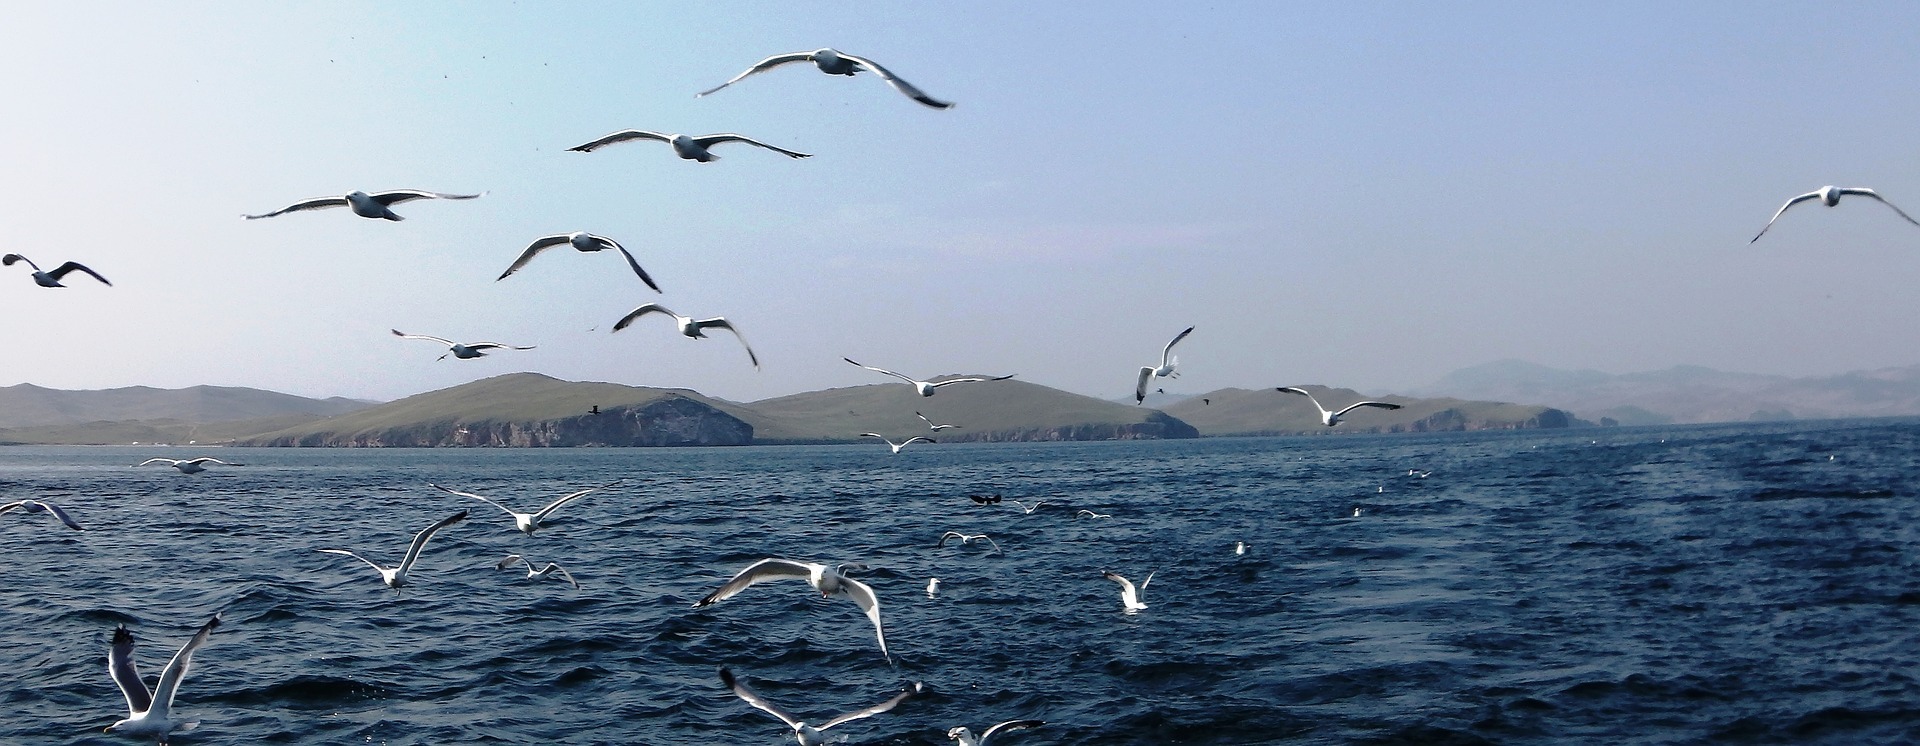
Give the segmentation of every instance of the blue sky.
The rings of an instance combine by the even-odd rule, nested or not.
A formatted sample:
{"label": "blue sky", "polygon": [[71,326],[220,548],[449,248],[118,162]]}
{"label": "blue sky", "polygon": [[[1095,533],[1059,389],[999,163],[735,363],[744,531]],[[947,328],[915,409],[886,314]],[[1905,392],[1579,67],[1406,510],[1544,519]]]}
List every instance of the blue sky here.
{"label": "blue sky", "polygon": [[[737,401],[886,380],[840,362],[843,356],[912,374],[996,372],[1095,396],[1120,397],[1173,333],[1194,324],[1175,391],[1317,383],[1381,393],[1420,386],[1458,368],[1504,358],[1622,372],[1695,364],[1746,372],[1808,375],[1920,363],[1912,335],[1920,230],[1870,201],[1795,208],[1757,244],[1746,243],[1786,198],[1828,184],[1868,186],[1920,214],[1918,6],[1907,4],[1395,4],[1356,8],[1258,3],[707,4],[549,4],[47,4],[13,10],[0,33],[0,97],[10,110],[0,148],[0,240],[44,265],[79,259],[116,283],[43,291],[12,267],[0,273],[1,382],[76,388],[216,384],[385,399],[522,369],[572,379],[693,388]],[[871,57],[957,108],[940,112],[912,103],[867,74],[846,80],[791,66],[694,99],[765,56],[825,46]],[[621,128],[740,133],[816,155],[801,161],[737,145],[709,165],[677,160],[664,145],[634,142],[582,155],[564,149]],[[343,210],[239,220],[307,197],[394,188],[489,192],[480,201],[408,203],[401,224],[355,218]],[[493,279],[534,236],[588,229],[624,241],[667,291],[656,297],[607,256],[555,252],[501,283]],[[734,320],[765,362],[756,372],[730,340],[683,340],[660,318],[610,335],[613,320],[644,301]],[[464,362],[388,330],[539,346]]]}

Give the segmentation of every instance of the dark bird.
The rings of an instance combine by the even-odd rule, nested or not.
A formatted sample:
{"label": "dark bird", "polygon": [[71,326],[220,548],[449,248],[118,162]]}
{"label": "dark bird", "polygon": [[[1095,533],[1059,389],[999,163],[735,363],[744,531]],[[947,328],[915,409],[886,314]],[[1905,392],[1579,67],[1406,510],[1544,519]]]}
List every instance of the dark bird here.
{"label": "dark bird", "polygon": [[502,280],[522,268],[545,249],[562,245],[569,245],[577,251],[590,253],[608,249],[615,250],[625,258],[633,272],[650,288],[662,292],[654,281],[637,262],[633,255],[620,244],[608,237],[582,232],[567,233],[536,238],[530,245],[496,280]]}
{"label": "dark bird", "polygon": [[98,273],[79,263],[70,261],[63,264],[51,271],[43,271],[33,262],[22,255],[10,253],[0,258],[0,266],[11,266],[18,262],[26,262],[33,270],[32,277],[36,284],[42,287],[55,288],[65,287],[60,281],[69,273],[77,271],[91,276],[102,283],[111,286],[111,282]]}

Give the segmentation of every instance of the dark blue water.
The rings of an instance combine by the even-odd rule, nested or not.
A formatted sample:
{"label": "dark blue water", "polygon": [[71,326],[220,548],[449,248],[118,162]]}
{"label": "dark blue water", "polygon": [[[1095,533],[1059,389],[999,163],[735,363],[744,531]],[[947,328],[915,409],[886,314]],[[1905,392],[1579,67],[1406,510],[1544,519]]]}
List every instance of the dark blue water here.
{"label": "dark blue water", "polygon": [[[214,454],[250,465],[192,476],[129,465],[164,452],[146,448],[0,448],[0,497],[51,499],[92,529],[72,533],[42,515],[1,515],[0,744],[124,744],[99,730],[126,713],[103,663],[114,624],[133,627],[147,677],[215,610],[227,620],[197,657],[175,709],[204,723],[176,744],[790,744],[785,727],[730,695],[715,672],[728,665],[774,700],[816,720],[880,701],[914,679],[932,691],[895,711],[828,731],[849,743],[938,744],[949,727],[1039,717],[1047,727],[1005,737],[1004,744],[1920,743],[1919,422],[1898,420],[1525,433],[925,447],[892,457],[879,445],[680,450],[221,450]],[[887,667],[859,610],[791,581],[761,586],[705,610],[688,607],[739,569],[764,556],[869,563],[898,668]],[[435,539],[401,599],[361,563],[313,550],[337,545],[395,563],[414,530],[469,506],[473,517]],[[575,503],[532,539],[491,507],[426,489],[430,481],[504,498],[525,511],[563,492],[618,478],[626,484]],[[508,551],[569,566],[584,590],[491,569]],[[1144,612],[1125,615],[1105,568],[1139,579],[1157,570]],[[948,529],[990,534],[1005,551],[934,544]],[[965,495],[996,492],[1010,502],[976,507]],[[1110,520],[1074,519],[1079,508],[1113,514]],[[1011,500],[1049,502],[1027,516]]]}

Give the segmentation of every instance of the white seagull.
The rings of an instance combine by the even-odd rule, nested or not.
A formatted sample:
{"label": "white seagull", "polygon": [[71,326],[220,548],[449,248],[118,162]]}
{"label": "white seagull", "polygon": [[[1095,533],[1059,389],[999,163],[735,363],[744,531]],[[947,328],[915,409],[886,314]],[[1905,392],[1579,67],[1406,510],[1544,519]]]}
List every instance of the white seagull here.
{"label": "white seagull", "polygon": [[1860,195],[1870,197],[1889,207],[1910,223],[1920,226],[1919,222],[1869,188],[1860,187],[1848,188],[1840,188],[1829,185],[1814,191],[1794,197],[1786,202],[1775,214],[1763,228],[1749,243],[1756,242],[1787,209],[1806,200],[1819,199],[1825,206],[1835,207],[1843,195]]}
{"label": "white seagull", "polygon": [[993,546],[995,551],[1004,554],[995,541],[985,534],[973,534],[971,535],[955,531],[947,531],[942,536],[936,547],[943,547],[948,539],[958,538],[962,544],[967,544],[974,540],[983,539]]}
{"label": "white seagull", "polygon": [[963,746],[988,746],[993,737],[1004,732],[1035,728],[1045,725],[1045,721],[1037,720],[1013,720],[999,723],[988,728],[977,736],[964,726],[951,728],[946,735]]}
{"label": "white seagull", "polygon": [[938,387],[967,382],[979,382],[1004,380],[1013,378],[1016,374],[994,377],[966,377],[949,379],[937,382],[920,381],[896,372],[876,367],[864,365],[843,357],[845,361],[858,367],[895,377],[912,385],[917,393],[923,397],[932,397]]}
{"label": "white seagull", "polygon": [[568,244],[577,251],[590,253],[608,249],[614,249],[624,257],[635,274],[649,287],[659,292],[663,292],[638,263],[634,256],[620,244],[611,238],[581,231],[552,235],[535,239],[511,265],[495,281],[502,280],[519,270],[545,249]]}
{"label": "white seagull", "polygon": [[1247,545],[1243,541],[1236,541],[1234,547],[1234,554],[1237,556],[1246,554]]}
{"label": "white seagull", "polygon": [[1343,416],[1354,409],[1364,407],[1374,407],[1389,410],[1402,409],[1402,405],[1376,401],[1362,401],[1348,406],[1337,411],[1330,411],[1320,404],[1312,394],[1302,389],[1293,387],[1277,387],[1276,391],[1302,395],[1307,397],[1319,411],[1323,424],[1330,427],[1338,424]]}
{"label": "white seagull", "polygon": [[1076,513],[1076,517],[1085,517],[1097,519],[1110,519],[1112,515],[1097,513],[1093,511],[1085,509],[1081,509]]}
{"label": "white seagull", "polygon": [[84,528],[59,507],[51,504],[29,499],[0,505],[0,515],[17,509],[27,512],[45,512],[50,514],[70,528],[76,530],[84,530]]}
{"label": "white seagull", "polygon": [[924,691],[924,685],[916,681],[899,694],[880,704],[838,716],[818,726],[811,726],[776,706],[734,676],[728,668],[721,668],[720,675],[723,683],[745,702],[776,717],[792,729],[795,737],[801,746],[819,746],[828,742],[823,731],[843,723],[884,713],[894,708],[903,701]]}
{"label": "white seagull", "polygon": [[710,147],[724,142],[741,142],[784,154],[792,158],[809,158],[810,154],[785,149],[733,133],[723,133],[695,136],[629,129],[613,133],[593,141],[567,149],[576,152],[589,152],[608,145],[639,139],[660,141],[669,143],[680,158],[704,163],[717,160],[721,157],[710,152]]}
{"label": "white seagull", "polygon": [[915,436],[899,443],[896,443],[885,437],[879,434],[870,432],[860,434],[861,437],[871,437],[881,439],[889,445],[893,454],[899,454],[906,446],[915,442],[922,441],[930,443],[938,443],[933,439],[922,436]]}
{"label": "white seagull", "polygon": [[730,80],[714,88],[698,93],[696,97],[709,95],[751,75],[789,63],[812,62],[821,72],[833,75],[852,76],[863,69],[872,71],[896,90],[918,102],[937,109],[952,108],[953,103],[934,99],[879,65],[867,59],[845,54],[829,48],[824,48],[808,52],[799,52],[769,57]]}
{"label": "white seagull", "polygon": [[679,315],[659,304],[650,303],[641,306],[628,313],[616,322],[612,331],[617,332],[627,327],[635,320],[650,313],[661,313],[672,317],[677,324],[679,333],[691,339],[697,339],[706,337],[704,330],[710,328],[723,328],[733,333],[746,351],[754,367],[759,368],[757,357],[744,338],[732,324],[724,317],[696,320],[690,317]]}
{"label": "white seagull", "polygon": [[1195,328],[1191,326],[1178,334],[1163,348],[1162,360],[1159,366],[1142,366],[1139,371],[1136,386],[1136,405],[1145,399],[1149,382],[1155,377],[1177,377],[1178,358],[1171,353],[1172,348],[1189,335]]}
{"label": "white seagull", "polygon": [[1029,507],[1019,501],[1014,501],[1016,505],[1022,509],[1024,514],[1030,515],[1037,511],[1042,506],[1047,504],[1043,501],[1037,501],[1033,506]]}
{"label": "white seagull", "polygon": [[959,426],[951,424],[936,424],[931,420],[921,413],[916,411],[915,415],[928,425],[931,431],[937,432],[944,429],[955,428],[959,428]]}
{"label": "white seagull", "polygon": [[208,642],[211,632],[220,625],[220,616],[217,612],[174,656],[163,670],[153,690],[149,691],[140,676],[133,658],[134,638],[124,624],[116,626],[110,649],[108,673],[122,693],[129,707],[129,717],[106,727],[105,732],[138,737],[153,737],[163,746],[172,732],[191,730],[199,725],[199,721],[176,721],[171,716],[171,708],[179,687],[190,669],[193,653]]}
{"label": "white seagull", "polygon": [[453,194],[404,189],[369,194],[358,190],[339,197],[323,197],[306,200],[272,212],[261,214],[248,214],[241,216],[249,220],[273,217],[292,212],[347,206],[359,217],[399,221],[405,218],[391,211],[390,206],[420,199],[440,199],[463,200],[478,198],[485,194]]}
{"label": "white seagull", "polygon": [[319,549],[320,552],[349,556],[368,564],[379,572],[384,583],[398,592],[404,586],[408,584],[408,575],[428,541],[437,532],[447,527],[465,520],[468,516],[468,511],[463,510],[417,533],[398,566],[390,568],[375,563],[351,551],[340,549]]}
{"label": "white seagull", "polygon": [[929,598],[934,598],[941,581],[937,578],[929,578],[928,583],[926,588],[926,592]]}
{"label": "white seagull", "polygon": [[1117,583],[1121,586],[1121,597],[1124,607],[1128,612],[1132,612],[1149,608],[1140,599],[1155,573],[1150,572],[1146,579],[1137,587],[1128,579],[1116,573],[1109,571],[1103,571],[1103,577]]}
{"label": "white seagull", "polygon": [[186,474],[195,474],[206,470],[204,464],[212,463],[230,466],[244,466],[244,464],[227,462],[211,457],[202,457],[185,460],[155,457],[145,461],[135,466],[144,466],[159,463],[167,464]]}
{"label": "white seagull", "polygon": [[623,480],[618,480],[609,483],[569,493],[533,513],[521,513],[510,509],[491,499],[476,494],[455,490],[429,482],[429,487],[458,496],[479,500],[498,508],[512,516],[516,529],[530,536],[543,525],[544,520],[566,504],[593,492],[618,485]]}
{"label": "white seagull", "polygon": [[804,579],[825,598],[839,596],[851,600],[863,610],[874,625],[883,656],[891,665],[891,659],[886,647],[877,598],[870,586],[844,575],[844,569],[865,567],[861,565],[845,564],[830,568],[822,564],[772,558],[759,561],[741,571],[720,588],[694,604],[692,608],[701,608],[731,597],[759,582],[789,578]]}
{"label": "white seagull", "polygon": [[580,584],[566,570],[555,563],[549,562],[542,568],[536,570],[533,563],[516,554],[509,554],[496,564],[496,570],[502,570],[507,569],[517,563],[526,562],[528,579],[544,579],[556,573],[571,583],[576,590],[580,589]]}
{"label": "white seagull", "polygon": [[392,335],[406,339],[420,339],[434,341],[448,346],[450,350],[435,360],[443,360],[450,355],[460,359],[472,359],[485,356],[488,350],[501,349],[526,350],[534,349],[534,346],[516,346],[493,342],[457,343],[451,340],[428,335],[407,334],[395,329],[390,329]]}
{"label": "white seagull", "polygon": [[26,262],[33,271],[32,278],[36,284],[42,287],[55,288],[65,287],[60,281],[69,273],[77,271],[93,277],[104,285],[112,286],[111,282],[98,273],[79,263],[70,261],[63,264],[51,271],[43,271],[31,260],[19,254],[10,253],[0,258],[0,266],[11,266],[18,262]]}

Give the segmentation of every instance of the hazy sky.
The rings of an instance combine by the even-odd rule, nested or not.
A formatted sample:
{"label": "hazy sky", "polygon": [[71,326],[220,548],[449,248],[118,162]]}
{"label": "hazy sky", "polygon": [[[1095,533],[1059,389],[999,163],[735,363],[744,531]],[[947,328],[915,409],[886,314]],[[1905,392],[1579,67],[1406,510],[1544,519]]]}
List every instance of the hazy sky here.
{"label": "hazy sky", "polygon": [[[1827,184],[1869,186],[1920,215],[1920,3],[1305,4],[1251,3],[234,3],[21,4],[0,25],[0,246],[49,265],[82,260],[116,283],[41,290],[17,266],[0,271],[0,382],[75,388],[217,384],[384,400],[511,371],[699,390],[736,401],[887,380],[841,362],[843,356],[912,374],[1001,373],[1094,396],[1121,397],[1174,332],[1193,324],[1175,391],[1314,383],[1381,393],[1423,385],[1455,369],[1504,358],[1625,373],[1690,363],[1743,372],[1807,375],[1920,363],[1920,230],[1868,200],[1796,207],[1756,245],[1748,241],[1785,199]],[[911,102],[868,74],[846,79],[789,66],[694,99],[767,55],[825,47],[871,57],[956,108],[941,112]],[[663,143],[629,143],[582,155],[564,149],[622,128],[739,133],[816,155],[801,161],[737,144],[706,165],[677,159]],[[397,188],[490,192],[479,201],[407,203],[401,223],[360,219],[343,209],[240,220],[305,198]],[[556,250],[505,281],[493,280],[533,237],[575,229],[613,236],[631,248],[667,293],[648,292],[613,256]],[[732,339],[684,340],[660,317],[610,335],[613,320],[651,300],[686,314],[732,318],[765,363],[755,372]],[[390,337],[389,330],[538,346],[536,350],[436,362],[440,348]]]}

